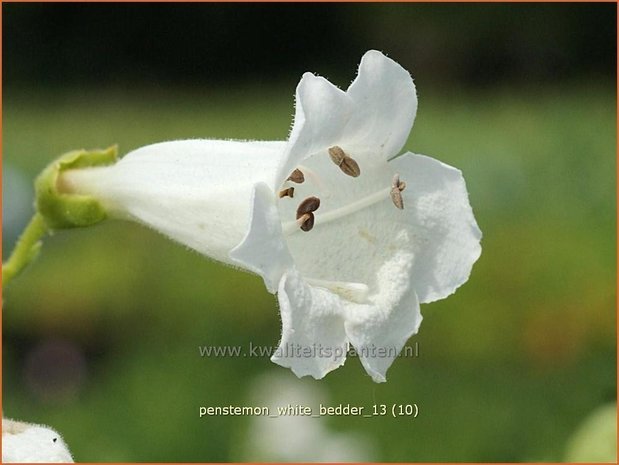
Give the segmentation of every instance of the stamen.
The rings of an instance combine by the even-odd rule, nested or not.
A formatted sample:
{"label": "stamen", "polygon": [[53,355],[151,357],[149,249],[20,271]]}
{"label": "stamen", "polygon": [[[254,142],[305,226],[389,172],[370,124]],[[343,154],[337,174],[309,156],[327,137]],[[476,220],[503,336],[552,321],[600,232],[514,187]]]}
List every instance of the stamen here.
{"label": "stamen", "polygon": [[[389,198],[391,188],[387,187],[371,194],[356,201],[339,208],[322,213],[315,218],[315,224],[325,224],[355,213],[374,204]],[[284,235],[289,235],[299,231],[297,221],[291,221],[282,224],[282,226]]]}
{"label": "stamen", "polygon": [[316,210],[320,207],[320,199],[316,197],[312,196],[307,198],[300,203],[297,209],[297,219],[305,213],[312,212]]}
{"label": "stamen", "polygon": [[294,194],[294,187],[290,187],[279,191],[279,198],[288,197],[293,198]]}
{"label": "stamen", "polygon": [[392,188],[390,193],[391,199],[393,203],[398,209],[403,210],[404,206],[403,203],[403,199],[401,194],[398,188]]}
{"label": "stamen", "polygon": [[334,146],[330,148],[329,147],[328,152],[332,161],[338,166],[340,166],[343,161],[346,157],[347,156],[343,150],[338,146]]}
{"label": "stamen", "polygon": [[401,193],[406,187],[406,182],[400,181],[398,172],[393,176],[392,185],[390,195],[393,203],[397,208],[402,210],[404,208],[403,199]]}
{"label": "stamen", "polygon": [[366,303],[369,291],[368,286],[362,283],[351,282],[329,281],[310,278],[305,278],[307,283],[313,286],[325,288],[335,293],[348,300],[358,303]]}
{"label": "stamen", "polygon": [[288,180],[299,184],[304,182],[305,180],[304,175],[302,171],[298,169],[295,169],[287,179]]}
{"label": "stamen", "polygon": [[307,232],[311,230],[313,228],[315,219],[314,214],[310,212],[304,214],[300,217],[296,221],[301,230]]}
{"label": "stamen", "polygon": [[316,197],[308,197],[302,202],[297,209],[296,215],[297,221],[297,225],[305,232],[309,231],[313,228],[315,219],[312,212],[316,211],[320,205],[320,199]]}
{"label": "stamen", "polygon": [[360,168],[357,162],[351,157],[345,158],[339,168],[346,174],[352,177],[358,177],[360,174]]}
{"label": "stamen", "polygon": [[360,168],[357,162],[347,154],[338,146],[334,146],[330,148],[329,147],[328,152],[332,161],[346,174],[352,177],[358,177],[360,174]]}

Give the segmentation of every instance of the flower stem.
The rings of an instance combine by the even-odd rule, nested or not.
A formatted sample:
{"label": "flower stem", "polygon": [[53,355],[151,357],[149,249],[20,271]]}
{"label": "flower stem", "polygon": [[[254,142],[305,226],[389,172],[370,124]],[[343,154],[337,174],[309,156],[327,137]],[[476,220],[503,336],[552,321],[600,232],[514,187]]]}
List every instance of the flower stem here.
{"label": "flower stem", "polygon": [[2,264],[2,289],[31,262],[37,257],[42,245],[41,239],[49,230],[48,226],[43,216],[38,212],[36,212],[24,230],[17,242],[8,260]]}

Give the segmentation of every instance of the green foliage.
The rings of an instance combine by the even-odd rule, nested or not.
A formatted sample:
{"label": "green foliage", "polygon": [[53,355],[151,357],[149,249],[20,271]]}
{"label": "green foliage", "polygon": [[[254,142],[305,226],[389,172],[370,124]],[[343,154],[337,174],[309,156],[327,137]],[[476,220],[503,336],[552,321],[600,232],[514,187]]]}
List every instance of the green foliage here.
{"label": "green foliage", "polygon": [[[615,399],[615,84],[584,82],[579,85],[448,94],[421,89],[419,114],[406,149],[436,157],[463,170],[476,216],[484,234],[483,253],[468,282],[450,299],[422,306],[425,321],[411,343],[419,343],[419,358],[399,358],[388,373],[388,383],[374,385],[354,358],[321,381],[298,380],[299,385],[319,385],[329,392],[332,404],[417,403],[421,412],[417,419],[336,417],[328,420],[331,429],[366,434],[376,442],[379,461],[493,461],[562,460],[569,436],[594,408]],[[199,405],[247,405],[254,379],[266,373],[290,373],[264,358],[200,358],[198,345],[277,345],[280,327],[276,302],[258,278],[211,262],[134,223],[106,222],[94,228],[59,232],[50,238],[39,261],[4,294],[4,415],[49,424],[62,431],[78,461],[233,461],[249,426],[249,418],[197,418]],[[4,161],[34,176],[57,154],[77,146],[96,147],[118,142],[121,153],[158,141],[189,137],[286,139],[293,105],[288,85],[285,89],[190,90],[166,94],[136,90],[61,94],[17,92],[4,96]],[[73,341],[87,358],[86,373],[71,396],[48,383],[45,398],[33,386],[30,368],[32,348],[53,338]]]}

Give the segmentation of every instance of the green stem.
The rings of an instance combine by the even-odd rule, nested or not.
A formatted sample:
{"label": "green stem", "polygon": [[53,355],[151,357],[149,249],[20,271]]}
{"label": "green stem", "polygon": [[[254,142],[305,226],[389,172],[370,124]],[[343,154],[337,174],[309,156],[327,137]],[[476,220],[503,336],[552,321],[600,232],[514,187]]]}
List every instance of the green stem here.
{"label": "green stem", "polygon": [[8,260],[2,264],[2,289],[31,262],[37,257],[42,245],[41,239],[49,230],[46,222],[43,216],[38,212],[36,212],[26,227],[16,244]]}

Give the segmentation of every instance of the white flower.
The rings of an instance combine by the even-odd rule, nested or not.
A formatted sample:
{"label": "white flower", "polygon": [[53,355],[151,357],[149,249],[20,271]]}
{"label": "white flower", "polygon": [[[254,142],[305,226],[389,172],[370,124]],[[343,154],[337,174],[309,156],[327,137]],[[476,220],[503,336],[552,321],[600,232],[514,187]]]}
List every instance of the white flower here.
{"label": "white flower", "polygon": [[95,195],[113,214],[138,220],[205,254],[226,263],[241,266],[262,276],[269,291],[278,293],[283,327],[279,350],[271,360],[292,369],[297,376],[310,375],[318,379],[344,363],[349,343],[355,348],[364,367],[376,382],[385,381],[385,373],[409,337],[416,333],[422,318],[418,305],[447,297],[468,279],[473,263],[479,258],[481,233],[474,219],[461,171],[430,158],[408,152],[397,157],[408,137],[417,109],[416,91],[410,75],[402,67],[377,51],[368,51],[362,59],[357,77],[345,93],[321,77],[306,73],[297,87],[294,125],[288,142],[246,142],[199,140],[170,142],[144,147],[129,154],[113,166],[65,172],[61,180],[64,190]]}
{"label": "white flower", "polygon": [[[272,416],[263,415],[249,417],[245,436],[241,436],[237,448],[239,455],[234,459],[244,462],[254,461],[275,463],[306,462],[320,463],[363,462],[374,462],[376,455],[376,445],[371,433],[365,434],[340,428],[336,429],[329,424],[328,416],[319,416],[321,407],[328,406],[333,409],[339,405],[331,403],[329,393],[316,383],[303,383],[281,373],[271,371],[253,380],[250,380],[248,405],[266,406]],[[312,416],[306,414],[279,414],[288,406],[301,406],[311,410]]]}
{"label": "white flower", "polygon": [[50,428],[45,426],[26,423],[3,419],[2,422],[2,463],[35,463],[39,462],[52,463],[72,463],[73,460],[67,446],[59,434]]}

